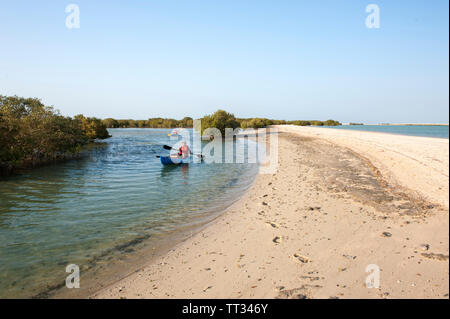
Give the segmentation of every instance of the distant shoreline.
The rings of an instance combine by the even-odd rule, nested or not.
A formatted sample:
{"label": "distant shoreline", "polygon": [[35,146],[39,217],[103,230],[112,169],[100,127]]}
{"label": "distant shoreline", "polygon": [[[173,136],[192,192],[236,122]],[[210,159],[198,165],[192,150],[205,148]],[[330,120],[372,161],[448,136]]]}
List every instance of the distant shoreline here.
{"label": "distant shoreline", "polygon": [[[362,124],[360,125],[373,126],[449,126],[449,124],[441,124],[437,123],[433,124],[421,123],[381,123],[377,124]],[[350,125],[352,124],[346,123],[341,124],[344,125]],[[355,123],[354,126],[357,126]]]}
{"label": "distant shoreline", "polygon": [[449,137],[448,125],[426,125],[422,124],[406,125],[396,124],[390,125],[370,124],[368,125],[342,125],[338,127],[325,127],[331,129],[351,131],[369,132],[373,132],[391,134],[407,136],[417,136],[433,138],[441,138],[448,139]]}

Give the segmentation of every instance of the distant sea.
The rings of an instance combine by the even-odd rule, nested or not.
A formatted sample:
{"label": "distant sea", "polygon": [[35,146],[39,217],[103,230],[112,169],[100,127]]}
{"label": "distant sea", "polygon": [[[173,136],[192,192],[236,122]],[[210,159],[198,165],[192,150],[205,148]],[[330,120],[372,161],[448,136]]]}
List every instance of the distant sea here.
{"label": "distant sea", "polygon": [[414,136],[430,137],[439,138],[449,138],[449,125],[342,125],[340,126],[331,127],[336,129],[355,130],[376,132],[396,134]]}

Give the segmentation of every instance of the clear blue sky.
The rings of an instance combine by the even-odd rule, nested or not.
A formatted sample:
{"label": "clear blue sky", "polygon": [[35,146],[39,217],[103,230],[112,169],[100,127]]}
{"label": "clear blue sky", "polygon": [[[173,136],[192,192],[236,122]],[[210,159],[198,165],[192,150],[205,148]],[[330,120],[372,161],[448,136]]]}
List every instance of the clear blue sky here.
{"label": "clear blue sky", "polygon": [[[332,1],[198,0],[180,1],[165,0],[95,1],[28,1],[0,1],[0,94],[42,98],[43,102],[54,106],[66,115],[84,114],[88,116],[143,119],[156,116],[180,118],[186,115],[198,117],[222,108],[234,113],[238,117],[264,117],[282,119],[335,119],[343,122],[360,121],[368,123],[391,122],[447,123],[449,114],[449,9],[447,0],[419,1],[362,1],[352,0]],[[79,4],[81,29],[67,30],[65,6],[71,3]],[[365,8],[370,2],[380,6],[380,29],[367,29]]]}

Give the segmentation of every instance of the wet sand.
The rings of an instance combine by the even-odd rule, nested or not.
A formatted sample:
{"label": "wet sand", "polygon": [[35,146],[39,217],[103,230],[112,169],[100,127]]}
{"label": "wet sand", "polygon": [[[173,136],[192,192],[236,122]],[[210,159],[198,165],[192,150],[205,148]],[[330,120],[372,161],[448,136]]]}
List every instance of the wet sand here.
{"label": "wet sand", "polygon": [[[135,273],[97,292],[91,298],[448,298],[449,283],[448,140],[317,128],[284,127],[279,127],[279,164],[277,174],[259,175],[251,188],[240,200],[207,227]],[[380,268],[380,288],[366,287],[366,267],[373,264]]]}

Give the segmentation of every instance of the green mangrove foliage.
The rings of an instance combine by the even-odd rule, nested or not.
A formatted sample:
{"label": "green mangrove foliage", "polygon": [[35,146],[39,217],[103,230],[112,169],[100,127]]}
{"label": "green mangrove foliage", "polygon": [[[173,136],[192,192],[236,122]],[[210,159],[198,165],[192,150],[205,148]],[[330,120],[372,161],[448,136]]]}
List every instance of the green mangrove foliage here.
{"label": "green mangrove foliage", "polygon": [[234,115],[223,110],[217,110],[214,114],[205,116],[201,119],[201,128],[202,136],[206,128],[216,128],[220,130],[222,136],[225,136],[225,128],[230,128],[234,129],[240,127],[240,122],[236,119]]}
{"label": "green mangrove foliage", "polygon": [[239,120],[240,124],[240,127],[244,129],[251,128],[257,129],[266,127],[270,125],[274,125],[274,122],[275,121],[264,118],[252,118],[248,119],[241,119]]}
{"label": "green mangrove foliage", "polygon": [[9,171],[16,168],[32,166],[59,159],[67,158],[79,152],[82,146],[97,138],[102,139],[109,137],[106,127],[101,120],[94,118],[89,118],[79,115],[73,118],[63,116],[51,107],[45,105],[37,98],[23,98],[15,96],[0,96],[0,171]]}
{"label": "green mangrove foliage", "polygon": [[80,114],[75,116],[74,119],[81,127],[83,133],[87,138],[91,140],[96,139],[105,139],[110,137],[109,132],[108,134],[107,128],[100,119],[94,118],[87,118]]}
{"label": "green mangrove foliage", "polygon": [[337,126],[342,124],[337,121],[333,120],[321,121],[314,120],[310,121],[294,121],[276,120],[264,118],[237,118],[232,114],[222,110],[218,110],[218,111],[211,115],[205,116],[201,118],[202,129],[201,127],[202,135],[206,128],[214,127],[219,129],[224,137],[225,128],[232,128],[234,129],[239,127],[243,129],[251,128],[256,129],[267,127],[271,125],[281,125],[290,124],[302,126]]}
{"label": "green mangrove foliage", "polygon": [[254,118],[250,119],[237,119],[240,123],[241,128],[256,128],[254,129],[266,127],[272,125],[283,125],[287,124],[301,126],[338,126],[342,124],[338,121],[332,120],[323,121],[313,120],[309,121],[299,120],[294,121],[276,120],[272,120],[264,118]]}
{"label": "green mangrove foliage", "polygon": [[308,121],[304,121],[300,120],[296,121],[289,121],[285,123],[299,126],[337,126],[341,125],[341,123],[337,121],[333,120],[329,119],[331,120],[323,121],[314,120]]}
{"label": "green mangrove foliage", "polygon": [[[213,114],[205,116],[201,118],[202,124],[201,131],[203,132],[207,128],[217,128],[224,134],[225,128],[240,128],[244,129],[251,128],[257,129],[266,127],[272,125],[279,125],[290,124],[302,126],[336,126],[341,125],[341,123],[333,120],[321,121],[316,120],[306,121],[294,121],[276,120],[264,118],[236,118],[234,115],[223,110],[218,110]],[[147,120],[118,120],[111,118],[107,118],[102,121],[105,126],[109,128],[179,128],[177,127],[189,128],[193,128],[193,119],[190,117],[186,117],[181,120],[162,118],[151,118]]]}
{"label": "green mangrove foliage", "polygon": [[130,119],[124,120],[118,120],[111,118],[104,119],[102,122],[108,128],[175,128],[180,127],[189,128],[193,127],[193,119],[190,117],[186,117],[181,120],[170,119],[160,118],[151,118],[147,120],[134,120]]}

